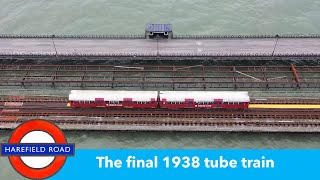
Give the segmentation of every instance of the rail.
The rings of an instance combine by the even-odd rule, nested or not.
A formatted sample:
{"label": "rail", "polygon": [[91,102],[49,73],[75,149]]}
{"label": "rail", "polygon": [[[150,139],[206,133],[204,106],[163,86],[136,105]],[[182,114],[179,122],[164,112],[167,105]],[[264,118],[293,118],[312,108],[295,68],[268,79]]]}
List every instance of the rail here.
{"label": "rail", "polygon": [[311,111],[313,110],[305,111],[253,111],[205,111],[183,110],[138,110],[114,110],[110,111],[106,110],[89,110],[91,109],[83,110],[75,110],[71,109],[67,110],[57,109],[59,110],[51,109],[41,109],[41,112],[37,109],[5,109],[0,112],[0,115],[5,116],[29,116],[27,117],[36,116],[72,116],[95,117],[113,117],[136,118],[182,118],[186,119],[193,118],[201,118],[206,119],[210,118],[219,119],[287,119],[311,119],[315,120],[320,119],[319,111]]}
{"label": "rail", "polygon": [[27,89],[31,87],[78,88],[93,87],[107,88],[158,89],[166,89],[183,90],[195,88],[201,90],[224,89],[222,88],[235,89],[280,89],[295,89],[320,88],[320,66],[296,66],[292,64],[291,66],[205,66],[201,65],[193,66],[168,66],[162,65],[156,66],[148,65],[144,66],[126,65],[121,66],[105,65],[12,65],[2,64],[0,67],[0,87],[24,87]]}

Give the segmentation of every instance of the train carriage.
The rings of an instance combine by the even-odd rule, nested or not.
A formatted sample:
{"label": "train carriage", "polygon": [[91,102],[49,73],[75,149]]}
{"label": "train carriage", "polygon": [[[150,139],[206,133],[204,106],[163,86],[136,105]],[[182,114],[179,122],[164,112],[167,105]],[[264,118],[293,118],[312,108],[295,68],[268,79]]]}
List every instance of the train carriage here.
{"label": "train carriage", "polygon": [[190,108],[196,108],[194,109],[205,108],[209,109],[212,108],[224,108],[229,109],[227,108],[243,109],[248,108],[249,103],[250,99],[248,93],[248,92],[224,91],[160,91],[160,107],[163,108],[173,109]]}
{"label": "train carriage", "polygon": [[157,108],[158,104],[157,99],[158,95],[158,91],[115,91],[93,90],[72,90],[69,95],[69,105],[72,107],[93,107],[116,108]]}

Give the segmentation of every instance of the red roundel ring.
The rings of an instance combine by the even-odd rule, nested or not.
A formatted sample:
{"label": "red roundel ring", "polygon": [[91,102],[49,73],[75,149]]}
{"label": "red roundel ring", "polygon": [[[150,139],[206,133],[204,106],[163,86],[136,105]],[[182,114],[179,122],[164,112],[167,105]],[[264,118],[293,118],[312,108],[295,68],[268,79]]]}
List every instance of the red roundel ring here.
{"label": "red roundel ring", "polygon": [[[63,144],[67,143],[66,139],[59,127],[52,123],[48,121],[44,120],[30,120],[18,126],[13,133],[10,138],[8,143],[16,144],[20,143],[21,139],[28,133],[32,131],[43,131],[51,135],[57,144]],[[25,177],[33,179],[44,179],[49,177],[55,174],[61,169],[64,164],[66,160],[66,156],[56,156],[52,163],[46,167],[40,169],[36,169],[26,166],[19,156],[9,156],[10,163],[11,163],[15,170]]]}

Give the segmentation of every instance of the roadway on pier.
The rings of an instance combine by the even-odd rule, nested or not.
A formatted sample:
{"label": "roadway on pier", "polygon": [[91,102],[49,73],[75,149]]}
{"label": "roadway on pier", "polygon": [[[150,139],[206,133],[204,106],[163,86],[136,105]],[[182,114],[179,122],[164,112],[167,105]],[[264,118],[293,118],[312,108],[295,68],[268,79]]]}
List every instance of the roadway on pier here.
{"label": "roadway on pier", "polygon": [[292,55],[303,54],[320,54],[320,38],[265,38],[221,39],[181,39],[159,40],[157,44],[157,40],[137,39],[89,39],[53,38],[0,38],[0,54],[16,53],[33,54],[56,54],[67,55],[86,54],[117,55],[140,54],[153,56],[160,55],[160,56],[185,54],[186,55],[227,55],[239,55],[248,54],[253,55],[257,54],[270,56],[271,55],[288,54]]}

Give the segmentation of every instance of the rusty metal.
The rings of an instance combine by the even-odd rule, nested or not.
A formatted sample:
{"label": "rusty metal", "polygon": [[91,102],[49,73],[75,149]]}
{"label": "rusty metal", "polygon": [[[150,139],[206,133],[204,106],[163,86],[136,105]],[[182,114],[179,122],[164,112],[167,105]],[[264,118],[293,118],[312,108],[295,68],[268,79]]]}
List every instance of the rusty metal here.
{"label": "rusty metal", "polygon": [[0,67],[0,86],[8,86],[41,87],[45,86],[56,87],[97,87],[114,88],[129,87],[142,89],[147,88],[160,88],[181,90],[192,88],[209,90],[219,88],[241,89],[242,88],[297,88],[297,84],[300,88],[320,88],[320,66],[297,66],[293,65],[289,66],[204,66],[200,65],[196,66],[154,66],[150,65],[142,66],[135,66],[129,65],[125,66],[101,65],[8,65],[2,64]]}
{"label": "rusty metal", "polygon": [[300,79],[296,68],[294,64],[291,64],[291,69],[293,73],[295,80],[297,84],[297,87],[300,87]]}
{"label": "rusty metal", "polygon": [[42,108],[40,112],[39,109],[5,109],[0,112],[0,115],[7,116],[74,116],[97,117],[125,117],[136,118],[140,117],[149,118],[199,118],[232,119],[294,119],[320,119],[320,115],[319,111],[308,110],[294,111],[289,110],[285,111],[266,110],[260,111],[225,111],[203,110],[167,110],[163,109],[151,110],[125,110],[121,109],[117,110],[95,109],[43,109]]}

